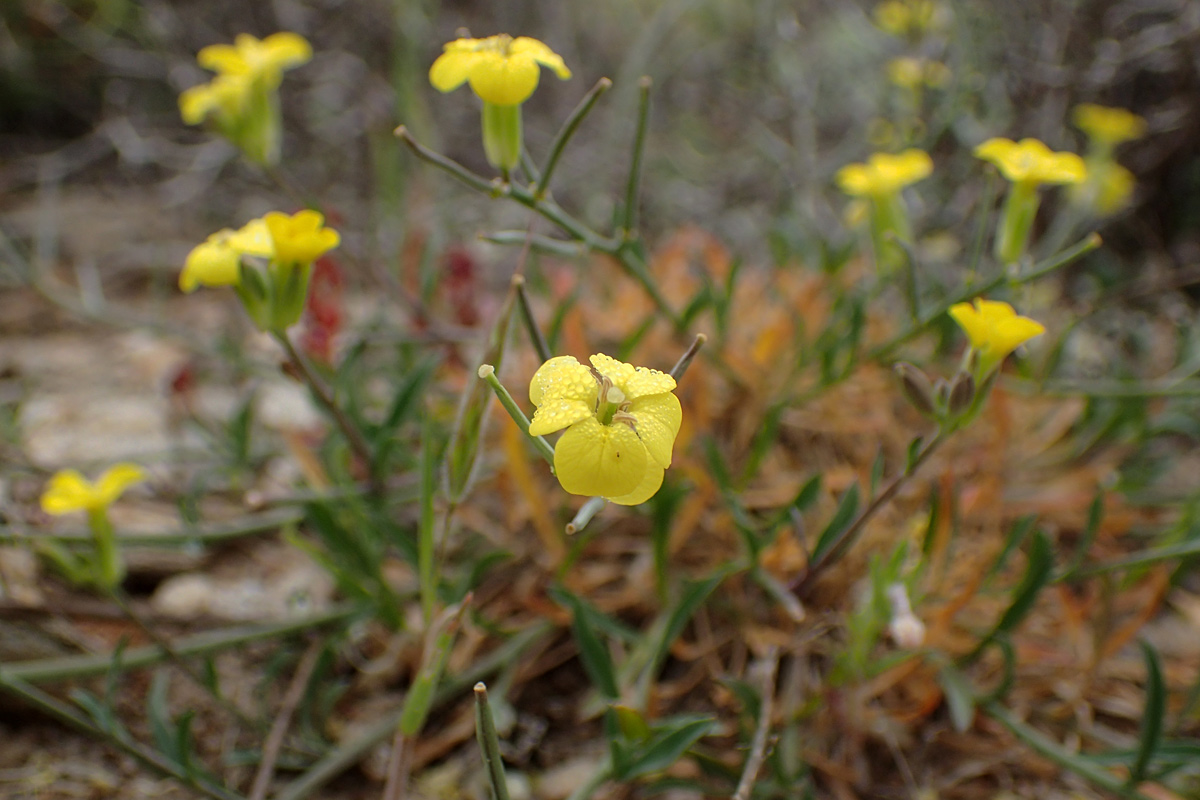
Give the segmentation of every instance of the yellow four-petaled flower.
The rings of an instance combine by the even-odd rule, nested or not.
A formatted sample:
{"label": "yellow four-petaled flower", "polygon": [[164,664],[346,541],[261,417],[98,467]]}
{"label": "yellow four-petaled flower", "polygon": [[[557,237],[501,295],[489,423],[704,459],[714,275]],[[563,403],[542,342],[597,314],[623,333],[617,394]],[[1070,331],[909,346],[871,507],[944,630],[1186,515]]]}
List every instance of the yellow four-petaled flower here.
{"label": "yellow four-petaled flower", "polygon": [[72,469],[59,471],[53,475],[41,497],[41,507],[47,514],[60,515],[81,511],[96,512],[106,510],[128,487],[146,480],[146,473],[140,466],[130,463],[118,463],[102,473],[94,484],[77,471]]}
{"label": "yellow four-petaled flower", "polygon": [[539,84],[540,66],[548,67],[561,79],[569,79],[571,75],[562,58],[541,41],[528,37],[516,37],[500,34],[481,39],[461,38],[444,45],[444,51],[433,63],[429,75],[432,85],[441,92],[449,92],[468,82],[476,95],[486,102],[499,106],[511,106],[524,103]]}
{"label": "yellow four-petaled flower", "polygon": [[949,308],[949,314],[960,326],[967,336],[971,346],[978,354],[979,359],[977,379],[983,379],[1011,353],[1026,342],[1045,332],[1044,326],[1032,319],[1018,315],[1011,305],[1003,302],[976,298],[973,303],[958,303]]}
{"label": "yellow four-petaled flower", "polygon": [[878,153],[872,154],[866,163],[852,163],[841,168],[836,175],[836,181],[844,193],[854,196],[871,196],[890,195],[911,184],[918,182],[931,174],[933,165],[927,153],[918,149],[911,148],[898,154]]}
{"label": "yellow four-petaled flower", "polygon": [[529,435],[540,436],[566,429],[555,446],[554,470],[564,490],[572,494],[603,497],[620,505],[635,505],[652,497],[661,486],[665,469],[671,465],[673,444],[681,426],[682,409],[673,391],[677,384],[670,375],[651,369],[633,366],[602,354],[590,356],[591,366],[581,364],[571,355],[552,358],[539,368],[530,382],[529,398],[537,408],[530,425]]}
{"label": "yellow four-petaled flower", "polygon": [[274,259],[281,264],[304,264],[311,263],[328,251],[337,247],[341,241],[337,230],[323,227],[324,217],[318,212],[306,209],[290,216],[281,212],[270,212],[262,218],[269,232],[274,246]]}
{"label": "yellow four-petaled flower", "polygon": [[1002,175],[1011,182],[1036,185],[1045,184],[1070,184],[1082,182],[1086,178],[1087,170],[1083,159],[1075,153],[1051,151],[1044,143],[1036,139],[1028,138],[1015,142],[1006,138],[998,137],[987,140],[975,148],[974,153],[977,157],[995,165]]}

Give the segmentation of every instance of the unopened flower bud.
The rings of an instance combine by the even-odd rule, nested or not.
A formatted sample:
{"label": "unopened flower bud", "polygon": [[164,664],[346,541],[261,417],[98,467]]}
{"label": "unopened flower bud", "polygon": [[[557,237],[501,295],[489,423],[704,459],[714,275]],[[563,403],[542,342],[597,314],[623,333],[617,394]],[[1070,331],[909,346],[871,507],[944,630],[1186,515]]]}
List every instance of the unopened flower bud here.
{"label": "unopened flower bud", "polygon": [[893,367],[900,379],[903,392],[911,404],[923,415],[930,417],[935,416],[934,393],[934,388],[926,374],[918,368],[907,362],[899,362]]}
{"label": "unopened flower bud", "polygon": [[947,410],[952,417],[957,417],[965,412],[971,407],[976,395],[976,386],[973,376],[965,371],[960,371],[955,377],[950,389],[947,401]]}
{"label": "unopened flower bud", "polygon": [[925,633],[925,626],[918,617],[913,613],[906,588],[902,583],[894,583],[887,588],[887,595],[892,611],[892,618],[887,629],[895,643],[900,647],[906,649],[916,649],[923,644]]}

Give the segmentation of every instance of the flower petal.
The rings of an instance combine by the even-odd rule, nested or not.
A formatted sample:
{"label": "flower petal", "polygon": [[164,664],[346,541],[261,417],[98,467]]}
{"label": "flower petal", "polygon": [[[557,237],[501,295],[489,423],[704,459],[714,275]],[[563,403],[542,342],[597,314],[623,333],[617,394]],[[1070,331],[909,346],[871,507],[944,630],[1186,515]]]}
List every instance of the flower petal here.
{"label": "flower petal", "polygon": [[536,371],[530,382],[529,397],[531,402],[539,406],[546,402],[559,399],[577,400],[585,402],[594,408],[598,388],[596,380],[589,368],[581,364],[572,356],[558,356],[548,360]]}
{"label": "flower petal", "polygon": [[229,246],[229,237],[234,233],[227,228],[209,236],[205,242],[195,247],[187,257],[179,278],[179,286],[183,292],[192,292],[200,285],[211,286],[236,285],[239,281],[240,257],[237,251]]}
{"label": "flower petal", "polygon": [[241,52],[241,48],[226,44],[214,44],[202,48],[197,55],[197,63],[202,67],[223,74],[245,74],[249,71],[249,67]]}
{"label": "flower petal", "polygon": [[266,37],[261,43],[261,53],[265,68],[275,70],[282,70],[303,64],[311,60],[313,52],[310,44],[304,37],[292,32],[279,32]]}
{"label": "flower petal", "polygon": [[524,102],[538,86],[540,69],[536,61],[529,55],[513,54],[506,57],[500,53],[489,50],[478,53],[469,71],[468,79],[473,90],[483,101],[499,106],[517,105]]}
{"label": "flower petal", "polygon": [[271,258],[274,254],[274,246],[270,231],[263,219],[259,218],[250,221],[240,229],[229,236],[228,245],[240,254],[266,258]]}
{"label": "flower petal", "polygon": [[551,398],[536,409],[529,428],[529,436],[543,436],[563,429],[595,414],[593,405],[583,401],[564,398]]}
{"label": "flower petal", "polygon": [[40,499],[41,508],[48,514],[58,515],[87,510],[94,505],[96,494],[95,488],[77,470],[62,470],[52,476]]}
{"label": "flower petal", "polygon": [[528,37],[518,37],[510,44],[510,52],[527,54],[538,63],[551,69],[561,79],[569,79],[571,75],[562,58],[541,41]]}
{"label": "flower petal", "polygon": [[641,485],[650,459],[646,448],[633,430],[626,424],[603,425],[594,417],[588,417],[570,427],[561,437],[555,447],[555,471],[561,485],[569,493],[588,496],[619,497],[631,493]]}
{"label": "flower petal", "polygon": [[100,505],[106,507],[116,500],[129,486],[144,481],[147,476],[145,471],[140,465],[124,462],[112,466],[101,475],[96,484],[96,499]]}
{"label": "flower petal", "polygon": [[606,497],[610,502],[620,505],[636,505],[646,501],[656,494],[662,484],[664,475],[664,469],[651,461],[647,466],[641,483],[632,491],[626,495]]}
{"label": "flower petal", "polygon": [[665,469],[671,465],[673,445],[680,428],[682,417],[681,404],[673,393],[667,392],[649,396],[641,397],[632,401],[629,412],[636,419],[636,432],[653,461]]}
{"label": "flower petal", "polygon": [[464,47],[456,46],[458,42],[453,42],[446,45],[446,50],[438,57],[430,68],[429,79],[434,88],[444,93],[454,90],[467,81],[471,69],[477,58],[476,53]]}
{"label": "flower petal", "polygon": [[610,379],[613,383],[624,391],[626,383],[636,374],[637,368],[630,364],[623,362],[604,354],[600,353],[589,357],[589,361],[596,370]]}
{"label": "flower petal", "polygon": [[633,374],[621,382],[617,383],[618,387],[622,389],[627,399],[632,400],[672,392],[676,387],[676,381],[671,375],[650,368],[636,367]]}

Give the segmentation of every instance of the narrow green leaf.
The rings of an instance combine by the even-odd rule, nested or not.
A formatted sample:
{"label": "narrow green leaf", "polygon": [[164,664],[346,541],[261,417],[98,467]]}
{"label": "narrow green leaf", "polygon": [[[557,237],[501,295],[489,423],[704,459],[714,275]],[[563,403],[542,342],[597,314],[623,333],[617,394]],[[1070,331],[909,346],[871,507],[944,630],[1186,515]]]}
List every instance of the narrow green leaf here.
{"label": "narrow green leaf", "polygon": [[593,685],[607,701],[615,701],[619,696],[619,692],[615,668],[608,647],[596,629],[584,604],[573,594],[564,590],[560,590],[554,594],[555,599],[564,604],[572,613],[572,628],[575,639],[580,651],[580,660]]}
{"label": "narrow green leaf", "polygon": [[1158,654],[1150,645],[1143,641],[1141,646],[1146,664],[1147,677],[1146,684],[1146,705],[1142,716],[1136,757],[1130,766],[1129,785],[1134,787],[1145,779],[1152,759],[1156,754],[1162,735],[1166,710],[1166,689]]}
{"label": "narrow green leaf", "polygon": [[649,742],[638,743],[636,754],[625,763],[623,773],[614,775],[615,780],[628,781],[649,774],[663,771],[680,759],[686,751],[715,727],[715,720],[707,717],[698,719],[686,719],[679,722],[657,726]]}
{"label": "narrow green leaf", "polygon": [[986,574],[988,578],[997,575],[1006,565],[1011,555],[1021,544],[1034,526],[1037,518],[1033,515],[1027,515],[1017,519],[1010,528],[1001,551]]}
{"label": "narrow green leaf", "polygon": [[1101,489],[1097,493],[1090,506],[1086,523],[1072,557],[1069,563],[1062,572],[1063,578],[1069,578],[1083,563],[1094,541],[1103,517],[1103,509],[1104,493]]}
{"label": "narrow green leaf", "polygon": [[969,681],[959,670],[952,666],[948,665],[939,672],[939,679],[953,726],[959,732],[966,732],[972,725],[975,716],[976,700]]}
{"label": "narrow green leaf", "polygon": [[859,487],[855,482],[843,495],[838,508],[833,517],[819,536],[815,547],[810,557],[810,561],[814,561],[822,557],[825,553],[835,542],[837,538],[851,523],[858,508],[859,500]]}
{"label": "narrow green leaf", "polygon": [[[471,486],[483,431],[492,394],[490,386],[482,380],[468,380],[466,389],[460,402],[456,423],[447,448],[444,462],[443,481],[447,497],[453,503],[458,503],[465,497]],[[490,333],[488,343],[480,363],[491,364],[498,372],[503,361],[511,318],[516,307],[517,294],[514,288],[510,288]]]}
{"label": "narrow green leaf", "polygon": [[432,422],[427,419],[423,427],[420,484],[420,511],[418,527],[418,568],[419,590],[423,616],[427,626],[432,619],[436,600],[438,576],[435,561],[435,527],[434,496],[436,489],[436,466],[439,454]]}
{"label": "narrow green leaf", "polygon": [[882,480],[885,466],[884,453],[880,449],[873,463],[870,478],[868,497],[874,497]]}
{"label": "narrow green leaf", "polygon": [[1016,628],[1032,608],[1038,594],[1050,579],[1053,566],[1052,548],[1046,535],[1040,530],[1033,533],[1033,541],[1028,554],[1028,566],[1022,581],[1014,594],[1014,599],[999,621],[989,639],[1001,633],[1007,633]]}
{"label": "narrow green leaf", "polygon": [[177,744],[168,704],[169,674],[166,670],[158,670],[154,674],[147,697],[147,715],[151,734],[157,748],[176,763],[180,763],[180,755],[177,750]]}

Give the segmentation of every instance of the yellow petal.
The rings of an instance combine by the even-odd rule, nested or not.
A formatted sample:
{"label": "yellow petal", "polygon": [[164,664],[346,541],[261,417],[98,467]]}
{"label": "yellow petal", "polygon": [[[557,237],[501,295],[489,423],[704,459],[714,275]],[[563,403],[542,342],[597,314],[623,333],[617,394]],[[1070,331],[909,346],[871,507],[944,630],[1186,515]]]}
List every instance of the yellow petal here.
{"label": "yellow petal", "polygon": [[676,381],[671,375],[653,369],[642,367],[636,367],[631,375],[619,382],[613,381],[624,393],[628,400],[636,400],[640,398],[672,392],[676,387]]}
{"label": "yellow petal", "polygon": [[188,255],[179,278],[179,287],[185,292],[193,292],[199,285],[212,286],[236,285],[239,281],[240,257],[237,251],[230,247],[228,241],[233,232],[226,229],[209,236],[205,242],[195,247]]}
{"label": "yellow petal", "polygon": [[239,48],[229,44],[216,44],[204,47],[197,53],[197,63],[202,67],[224,74],[247,74],[249,68]]}
{"label": "yellow petal", "polygon": [[528,54],[513,54],[508,56],[490,50],[477,53],[469,71],[468,79],[473,90],[485,102],[500,106],[518,105],[528,99],[538,85],[540,72],[537,62]]}
{"label": "yellow petal", "polygon": [[446,50],[435,61],[431,67],[429,74],[429,79],[433,87],[442,92],[448,92],[457,88],[467,81],[472,65],[476,59],[476,54],[462,47],[451,47],[457,43],[446,44]]}
{"label": "yellow petal", "polygon": [[1017,142],[1001,137],[986,140],[975,148],[974,155],[993,164],[1007,180],[1014,182],[1069,184],[1082,182],[1087,176],[1086,164],[1077,154],[1066,152],[1054,152],[1038,139],[1027,138]]}
{"label": "yellow petal", "polygon": [[144,481],[147,477],[143,468],[135,464],[122,462],[112,466],[101,475],[96,484],[96,493],[98,502],[101,506],[106,507],[116,500],[129,486]]}
{"label": "yellow petal", "polygon": [[1095,141],[1114,146],[1126,141],[1139,138],[1145,134],[1147,126],[1146,119],[1125,109],[1108,107],[1092,104],[1082,104],[1075,107],[1072,116],[1075,125]]}
{"label": "yellow petal", "polygon": [[573,356],[558,356],[548,360],[536,371],[530,382],[529,397],[531,402],[538,406],[554,400],[572,400],[583,401],[594,409],[598,384],[588,367],[581,365]]}
{"label": "yellow petal", "polygon": [[40,499],[42,510],[51,515],[61,515],[78,511],[85,511],[95,506],[96,490],[77,470],[62,470],[52,476]]}
{"label": "yellow petal", "polygon": [[274,254],[274,246],[270,231],[263,219],[259,218],[250,221],[240,229],[229,236],[227,241],[229,246],[240,254],[266,258],[271,258]]}
{"label": "yellow petal", "polygon": [[270,233],[274,251],[274,259],[281,264],[309,264],[326,252],[337,247],[340,242],[340,237],[336,230],[322,227],[324,219],[319,212],[307,209],[290,216],[281,212],[270,212],[262,218]]}
{"label": "yellow petal", "polygon": [[279,32],[266,37],[261,44],[261,51],[264,68],[278,70],[287,69],[308,62],[312,57],[312,47],[306,39],[298,34],[290,32]]}
{"label": "yellow petal", "polygon": [[[594,405],[583,401],[564,398],[554,398],[548,400],[538,407],[531,421],[528,435],[535,436],[543,436],[563,429],[595,413]],[[593,379],[593,388],[595,383]]]}
{"label": "yellow petal", "polygon": [[646,448],[633,430],[625,424],[602,425],[595,417],[589,416],[569,428],[561,437],[555,447],[555,472],[562,486],[569,493],[588,496],[619,497],[631,493],[641,485],[649,460]]}
{"label": "yellow petal", "polygon": [[681,425],[682,413],[680,402],[674,394],[667,392],[635,399],[630,405],[628,413],[635,418],[636,432],[653,461],[665,469],[671,465],[673,445]]}
{"label": "yellow petal", "polygon": [[623,389],[627,382],[636,374],[637,368],[632,365],[620,361],[604,354],[591,355],[589,360],[595,369],[607,377],[617,386]]}
{"label": "yellow petal", "polygon": [[637,505],[651,498],[658,491],[662,484],[664,476],[664,469],[651,461],[647,466],[641,483],[632,491],[626,495],[616,496],[611,496],[607,498],[610,502],[620,505]]}
{"label": "yellow petal", "polygon": [[569,79],[571,75],[562,58],[541,41],[528,37],[517,37],[510,45],[510,52],[527,54],[540,64],[549,68],[561,79]]}

